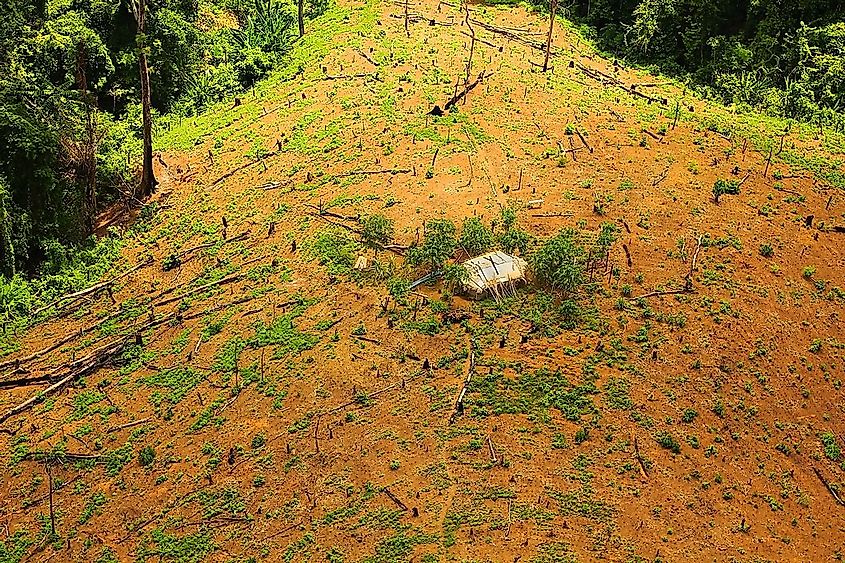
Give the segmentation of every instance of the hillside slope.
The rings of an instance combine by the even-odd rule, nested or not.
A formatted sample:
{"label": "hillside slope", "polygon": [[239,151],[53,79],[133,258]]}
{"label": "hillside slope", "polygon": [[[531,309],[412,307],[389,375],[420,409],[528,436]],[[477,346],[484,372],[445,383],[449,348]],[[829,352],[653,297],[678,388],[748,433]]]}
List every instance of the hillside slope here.
{"label": "hillside slope", "polygon": [[[845,486],[843,283],[845,204],[840,158],[845,151],[842,135],[730,112],[704,103],[671,82],[603,59],[561,23],[556,30],[552,72],[539,73],[547,21],[522,9],[473,6],[469,16],[454,5],[426,0],[409,5],[407,28],[402,4],[340,0],[292,51],[290,66],[243,97],[198,117],[160,127],[159,192],[127,231],[124,256],[111,287],[52,309],[3,364],[2,427],[1,561],[570,561],[611,560],[820,561],[842,556]],[[568,226],[590,234],[609,221],[620,232],[605,266],[593,274],[599,287],[565,306],[530,287],[499,303],[444,296],[442,286],[421,286],[403,303],[389,297],[386,280],[423,274],[404,265],[401,248],[376,254],[359,243],[357,217],[381,213],[395,221],[397,245],[414,243],[429,218],[500,220],[501,209],[516,209],[519,225],[542,241]],[[461,90],[466,77],[483,79],[443,117],[427,115]],[[713,201],[713,184],[720,179],[741,180],[740,193]],[[359,254],[377,262],[363,273],[351,267]],[[469,377],[464,411],[454,403]],[[10,410],[47,389],[45,400]],[[472,68],[466,64],[474,32]]]}

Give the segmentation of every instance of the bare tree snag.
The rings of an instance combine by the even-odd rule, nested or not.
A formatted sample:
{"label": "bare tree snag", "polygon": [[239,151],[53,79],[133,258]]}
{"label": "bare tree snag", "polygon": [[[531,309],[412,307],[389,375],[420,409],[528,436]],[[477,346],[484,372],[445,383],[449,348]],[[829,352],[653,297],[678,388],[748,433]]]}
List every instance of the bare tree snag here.
{"label": "bare tree snag", "polygon": [[77,156],[81,174],[84,178],[85,188],[85,219],[88,232],[94,231],[97,208],[96,176],[97,172],[97,150],[100,140],[96,130],[95,96],[90,95],[87,86],[86,68],[87,64],[87,50],[84,41],[80,41],[77,48],[77,59],[76,63],[77,81],[85,111],[85,137],[79,148]]}
{"label": "bare tree snag", "polygon": [[767,177],[768,170],[771,163],[773,151],[773,147],[770,147],[770,149],[767,157],[766,162],[765,168],[763,176]]}
{"label": "bare tree snag", "polygon": [[467,87],[469,83],[476,39],[475,31],[470,22],[470,16],[469,7],[466,1],[464,1],[463,5],[465,13],[465,18],[464,22],[470,32],[470,39],[471,37],[469,55],[466,67],[464,86]]}
{"label": "bare tree snag", "polygon": [[304,19],[304,0],[297,0],[297,16],[299,36],[301,38],[305,35]]}
{"label": "bare tree snag", "polygon": [[542,69],[544,73],[547,72],[548,68],[551,51],[552,38],[554,23],[557,7],[557,0],[550,0],[550,21],[545,50],[544,62]]}

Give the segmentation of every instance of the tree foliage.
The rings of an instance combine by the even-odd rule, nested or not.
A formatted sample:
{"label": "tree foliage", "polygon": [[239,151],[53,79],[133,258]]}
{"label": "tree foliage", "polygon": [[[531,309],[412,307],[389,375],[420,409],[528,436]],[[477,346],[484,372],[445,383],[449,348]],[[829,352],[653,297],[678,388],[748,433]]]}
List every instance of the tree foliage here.
{"label": "tree foliage", "polygon": [[377,214],[366,216],[361,219],[362,231],[362,242],[368,247],[378,249],[390,243],[393,239],[395,230],[393,221],[383,215]]}
{"label": "tree foliage", "polygon": [[414,266],[425,265],[433,269],[441,269],[446,261],[452,257],[458,244],[456,227],[451,221],[444,219],[433,219],[426,222],[423,243],[409,249],[407,257],[409,263]]}
{"label": "tree foliage", "polygon": [[[732,0],[621,0],[617,2],[602,0],[575,0],[569,15],[593,27],[600,46],[620,56],[632,58],[638,62],[659,65],[662,71],[687,76],[709,93],[727,102],[762,109],[774,114],[803,119],[817,119],[845,107],[845,4],[837,0],[814,0],[737,2]],[[534,0],[546,8],[550,0]]]}
{"label": "tree foliage", "polygon": [[585,274],[585,261],[586,251],[579,241],[578,232],[573,229],[564,229],[555,236],[546,241],[531,257],[531,265],[538,280],[565,294],[569,294],[583,283]]}
{"label": "tree foliage", "polygon": [[482,254],[491,249],[495,242],[493,234],[490,228],[477,217],[471,217],[465,219],[463,223],[459,243],[461,247],[472,257]]}
{"label": "tree foliage", "polygon": [[[140,159],[141,140],[139,55],[142,48],[149,61],[153,116],[169,112],[190,115],[249,86],[268,73],[297,37],[292,28],[297,7],[293,0],[146,0],[146,32],[136,37],[137,22],[132,10],[137,0],[92,1],[88,0],[7,0],[0,3],[0,178],[0,214],[3,224],[0,230],[0,271],[7,277],[13,270],[33,275],[45,258],[49,240],[78,244],[90,234],[96,209],[115,201],[129,186],[137,185],[136,166]],[[306,16],[314,17],[326,9],[326,0],[306,2]],[[94,181],[86,176],[94,162],[96,171]],[[89,192],[92,182],[98,193]]]}

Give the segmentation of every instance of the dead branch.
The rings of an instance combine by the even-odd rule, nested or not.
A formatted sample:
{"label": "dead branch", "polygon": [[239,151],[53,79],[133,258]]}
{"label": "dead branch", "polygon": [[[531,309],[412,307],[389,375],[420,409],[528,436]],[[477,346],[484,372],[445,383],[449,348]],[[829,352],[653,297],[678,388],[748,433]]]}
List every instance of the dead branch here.
{"label": "dead branch", "polygon": [[494,464],[498,463],[498,459],[496,453],[493,443],[490,437],[488,435],[487,438],[487,442],[491,459],[491,462]]}
{"label": "dead branch", "polygon": [[687,276],[688,283],[690,283],[689,280],[691,280],[693,272],[695,271],[698,257],[702,246],[703,237],[699,236],[697,241],[697,245],[692,257],[691,266],[689,272]]}
{"label": "dead branch", "polygon": [[239,242],[248,239],[250,235],[250,231],[246,231],[236,236],[216,241],[205,243],[192,247],[180,252],[176,255],[181,259],[189,254],[206,248],[210,248],[218,244],[225,244],[235,242]]}
{"label": "dead branch", "polygon": [[91,296],[110,288],[118,281],[128,276],[138,270],[151,263],[151,260],[146,260],[127,271],[109,280],[94,285],[88,288],[72,293],[63,296],[46,305],[39,308],[32,312],[32,316],[36,317],[41,313],[49,309],[67,301],[64,306],[69,306],[76,301],[84,297]]}
{"label": "dead branch", "polygon": [[386,487],[382,489],[387,497],[394,502],[401,510],[406,511],[408,510],[407,506],[401,501]]}
{"label": "dead branch", "polygon": [[670,167],[668,165],[663,171],[652,183],[653,187],[655,187],[659,184],[663,182],[668,176],[669,171]]}
{"label": "dead branch", "polygon": [[361,78],[373,78],[374,80],[381,81],[377,72],[373,73],[361,73],[342,75],[326,75],[322,80],[339,80]]}
{"label": "dead branch", "polygon": [[[407,382],[412,381],[422,376],[425,372],[421,371],[417,373],[380,389],[371,393],[365,393],[366,397],[370,399],[394,389],[400,386],[404,386]],[[361,403],[357,398],[317,414],[321,416],[334,413],[353,405]]]}
{"label": "dead branch", "polygon": [[150,418],[144,418],[138,420],[123,424],[115,426],[110,427],[107,431],[107,433],[111,433],[136,426],[144,424],[150,421]]}
{"label": "dead branch", "polygon": [[694,291],[691,287],[685,286],[684,288],[678,289],[658,291],[654,291],[640,296],[630,298],[631,301],[636,301],[638,300],[656,296],[673,295],[678,294],[693,293]]}
{"label": "dead branch", "polygon": [[447,110],[454,106],[479,84],[494,74],[492,71],[486,74],[483,70],[474,82],[465,85],[464,89],[460,92],[455,94],[450,100],[446,102],[444,109]]}
{"label": "dead branch", "polygon": [[235,174],[252,166],[259,163],[272,156],[278,155],[281,151],[277,150],[265,154],[265,155],[253,161],[250,161],[230,170],[215,180],[210,187],[214,187]]}
{"label": "dead branch", "polygon": [[450,419],[450,424],[452,424],[459,415],[463,414],[464,408],[464,404],[463,402],[470,382],[475,369],[475,364],[474,347],[470,342],[469,364],[465,381],[456,401],[455,406],[455,410]]}
{"label": "dead branch", "polygon": [[106,363],[124,348],[129,341],[129,337],[125,337],[108,344],[94,351],[86,357],[70,363],[67,368],[70,373],[46,389],[34,395],[30,398],[14,407],[0,416],[0,424],[12,417],[25,411],[42,401],[46,397],[60,390],[70,382],[91,373]]}
{"label": "dead branch", "polygon": [[642,129],[642,132],[646,133],[646,134],[659,143],[662,143],[663,139],[663,138],[654,133],[647,129]]}
{"label": "dead branch", "polygon": [[363,51],[359,49],[356,49],[356,52],[363,58],[367,61],[374,66],[378,67],[379,65],[370,57]]}
{"label": "dead branch", "polygon": [[581,141],[584,145],[589,151],[591,153],[593,153],[593,148],[589,145],[584,136],[578,128],[576,126],[575,131]]}
{"label": "dead branch", "polygon": [[634,451],[635,457],[638,462],[640,468],[641,474],[644,478],[648,478],[647,470],[643,459],[640,453],[637,438],[634,434],[633,439]]}
{"label": "dead branch", "polygon": [[368,175],[389,174],[393,175],[400,174],[407,174],[412,172],[412,169],[400,168],[395,168],[393,169],[371,170],[358,170],[340,174],[335,177],[339,178],[358,175]]}
{"label": "dead branch", "polygon": [[353,334],[350,337],[367,342],[373,343],[379,345],[382,343],[378,340],[361,335]]}
{"label": "dead branch", "polygon": [[238,281],[244,276],[240,273],[236,273],[223,278],[214,282],[211,282],[192,289],[178,296],[172,297],[151,305],[154,307],[160,307],[180,300],[195,294],[206,290],[215,287]]}
{"label": "dead branch", "polygon": [[840,497],[836,491],[824,477],[818,468],[814,467],[813,469],[816,475],[819,479],[822,482],[839,505],[845,506],[845,501]]}

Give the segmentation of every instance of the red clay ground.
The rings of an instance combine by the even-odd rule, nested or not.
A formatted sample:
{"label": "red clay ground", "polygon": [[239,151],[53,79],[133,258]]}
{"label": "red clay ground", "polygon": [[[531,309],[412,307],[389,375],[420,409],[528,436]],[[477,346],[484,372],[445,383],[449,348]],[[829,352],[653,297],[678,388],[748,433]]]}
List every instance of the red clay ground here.
{"label": "red clay ground", "polygon": [[[155,213],[127,233],[126,266],[152,261],[117,283],[113,303],[103,293],[42,323],[22,338],[21,359],[66,337],[63,346],[8,371],[5,379],[72,374],[79,361],[109,342],[119,342],[121,354],[38,405],[3,422],[4,488],[0,501],[7,561],[122,561],[576,561],[605,560],[822,561],[842,557],[845,488],[843,402],[843,234],[830,230],[845,214],[843,192],[788,162],[795,155],[835,155],[839,140],[793,126],[779,153],[780,131],[770,122],[712,107],[662,79],[605,62],[567,30],[556,30],[552,73],[539,73],[542,52],[483,28],[481,21],[541,42],[547,22],[523,9],[472,7],[477,39],[470,76],[493,72],[444,118],[425,116],[435,103],[442,107],[465,72],[469,41],[461,10],[443,3],[416,2],[406,37],[401,6],[344,2],[318,21],[286,70],[243,100],[159,133],[164,163]],[[364,252],[337,222],[355,228],[355,221],[315,215],[320,206],[344,217],[380,213],[395,221],[397,244],[410,244],[426,219],[498,218],[501,207],[517,208],[521,227],[543,240],[567,226],[592,231],[608,220],[620,230],[601,289],[581,295],[576,328],[545,327],[532,288],[500,306],[442,298],[441,287],[423,287],[405,307],[390,300],[382,275],[349,273],[348,258]],[[717,178],[745,178],[739,195],[713,202],[712,187]],[[478,349],[464,414],[454,417],[456,399],[467,375],[471,342]],[[44,384],[5,390],[3,411],[48,387]],[[400,256],[382,251],[379,268],[413,278]],[[655,291],[682,289],[695,257],[692,292],[636,298]],[[653,104],[614,85],[609,77],[661,99]],[[48,535],[50,468],[57,539]],[[191,288],[239,274],[230,282],[188,295]],[[353,170],[406,172],[343,176]],[[767,172],[765,142],[776,146]]]}

